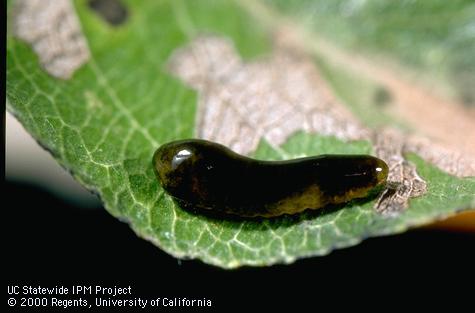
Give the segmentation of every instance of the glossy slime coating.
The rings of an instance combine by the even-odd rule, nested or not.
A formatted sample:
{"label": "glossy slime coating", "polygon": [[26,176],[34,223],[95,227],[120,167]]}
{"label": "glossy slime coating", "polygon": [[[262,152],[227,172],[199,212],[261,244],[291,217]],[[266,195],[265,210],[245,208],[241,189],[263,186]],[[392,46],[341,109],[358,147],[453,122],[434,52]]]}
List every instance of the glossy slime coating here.
{"label": "glossy slime coating", "polygon": [[294,214],[309,209],[318,209],[330,204],[338,204],[347,202],[353,199],[367,197],[373,189],[385,183],[388,175],[388,167],[384,161],[368,155],[325,155],[295,159],[286,161],[261,161],[242,156],[219,144],[203,140],[191,139],[167,143],[158,148],[153,157],[153,165],[158,178],[165,191],[185,206],[201,209],[207,209],[221,213],[237,215],[243,217],[272,217],[284,214]]}

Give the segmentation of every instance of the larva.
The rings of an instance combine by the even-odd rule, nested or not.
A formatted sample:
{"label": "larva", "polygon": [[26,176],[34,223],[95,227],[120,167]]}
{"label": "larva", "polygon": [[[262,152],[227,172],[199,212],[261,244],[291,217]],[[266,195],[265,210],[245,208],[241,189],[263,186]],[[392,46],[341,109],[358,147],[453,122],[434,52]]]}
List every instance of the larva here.
{"label": "larva", "polygon": [[163,145],[157,149],[153,157],[153,164],[157,177],[165,191],[185,206],[245,217],[273,217],[285,214],[294,214],[309,209],[318,209],[328,205],[344,203],[356,198],[365,198],[377,187],[384,185],[387,179],[388,167],[384,161],[370,155],[324,155],[301,158],[285,161],[262,161],[239,155],[222,145],[204,140],[190,139],[171,142]]}

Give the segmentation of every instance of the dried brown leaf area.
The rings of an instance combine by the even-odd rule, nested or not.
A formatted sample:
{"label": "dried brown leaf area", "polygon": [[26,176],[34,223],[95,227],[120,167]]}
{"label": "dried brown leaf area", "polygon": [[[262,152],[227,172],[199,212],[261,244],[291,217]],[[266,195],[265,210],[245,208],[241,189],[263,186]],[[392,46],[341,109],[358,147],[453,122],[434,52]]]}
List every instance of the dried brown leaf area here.
{"label": "dried brown leaf area", "polygon": [[51,75],[57,78],[68,79],[73,75],[74,71],[87,62],[90,56],[88,45],[82,31],[72,3],[68,0],[16,0],[13,12],[13,32],[19,38],[32,45],[33,49],[38,56],[42,67]]}
{"label": "dried brown leaf area", "polygon": [[415,166],[405,159],[405,152],[414,152],[446,172],[460,177],[475,175],[474,161],[422,138],[405,135],[395,129],[372,130],[364,126],[338,101],[310,58],[294,50],[280,46],[267,58],[252,62],[244,62],[239,56],[232,43],[224,38],[212,36],[200,36],[187,45],[175,51],[170,58],[168,66],[170,71],[198,92],[198,107],[196,133],[198,137],[221,143],[242,154],[249,154],[256,149],[260,139],[264,139],[277,149],[290,136],[298,131],[336,137],[343,140],[351,140],[364,139],[372,142],[376,155],[385,160],[390,168],[387,188],[381,195],[376,204],[376,210],[382,213],[391,214],[402,210],[408,206],[409,199],[424,194],[427,189],[426,183],[417,173]]}
{"label": "dried brown leaf area", "polygon": [[333,135],[341,139],[359,139],[368,137],[368,131],[354,119],[344,106],[339,105],[316,70],[314,64],[307,59],[286,50],[279,50],[268,59],[257,62],[245,63],[240,58],[231,42],[225,39],[214,37],[199,37],[188,46],[176,51],[169,62],[170,71],[199,92],[197,124],[196,134],[200,137],[222,143],[240,153],[247,154],[255,150],[262,137],[275,148],[284,143],[289,136],[299,130],[326,135]]}
{"label": "dried brown leaf area", "polygon": [[409,198],[423,195],[427,190],[426,182],[417,174],[416,167],[405,159],[403,154],[405,144],[404,137],[398,132],[387,129],[380,132],[376,132],[373,136],[373,143],[376,155],[387,162],[389,169],[388,182],[387,187],[382,193],[378,200],[375,208],[380,212],[388,214],[396,213],[402,209],[407,207]]}

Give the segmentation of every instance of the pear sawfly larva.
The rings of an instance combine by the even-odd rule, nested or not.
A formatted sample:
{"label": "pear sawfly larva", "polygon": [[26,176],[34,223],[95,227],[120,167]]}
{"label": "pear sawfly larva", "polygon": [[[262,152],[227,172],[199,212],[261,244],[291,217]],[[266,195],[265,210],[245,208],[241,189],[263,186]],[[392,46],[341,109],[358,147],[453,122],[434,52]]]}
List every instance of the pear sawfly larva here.
{"label": "pear sawfly larva", "polygon": [[309,209],[318,209],[328,205],[344,203],[356,198],[365,198],[373,191],[387,182],[388,166],[384,161],[370,155],[323,155],[283,161],[262,161],[240,155],[222,145],[204,140],[190,139],[170,142],[159,147],[153,155],[153,165],[157,176],[164,190],[185,207],[210,210],[214,212],[235,215],[242,217],[273,217],[285,214],[294,214]]}

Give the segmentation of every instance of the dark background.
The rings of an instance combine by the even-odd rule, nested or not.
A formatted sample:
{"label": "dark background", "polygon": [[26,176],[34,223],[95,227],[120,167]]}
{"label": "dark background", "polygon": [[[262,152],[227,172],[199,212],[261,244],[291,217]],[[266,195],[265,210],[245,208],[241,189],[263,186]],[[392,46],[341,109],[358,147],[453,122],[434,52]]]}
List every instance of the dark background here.
{"label": "dark background", "polygon": [[[263,268],[245,268],[229,271],[223,270],[195,261],[179,261],[163,252],[148,242],[137,237],[129,227],[111,216],[103,209],[79,209],[34,186],[7,182],[4,189],[6,198],[3,206],[6,216],[3,224],[6,228],[4,256],[7,284],[52,286],[59,285],[132,285],[134,296],[149,297],[205,297],[213,301],[213,309],[220,311],[235,309],[246,311],[253,309],[292,308],[310,306],[316,310],[326,304],[335,310],[342,307],[364,308],[385,311],[398,306],[412,310],[416,304],[426,305],[446,303],[452,307],[472,303],[472,310],[475,291],[474,261],[475,235],[429,230],[418,230],[395,236],[370,239],[355,247],[336,251],[327,256],[301,260],[291,265],[280,265]],[[76,310],[62,310],[72,312]]]}

